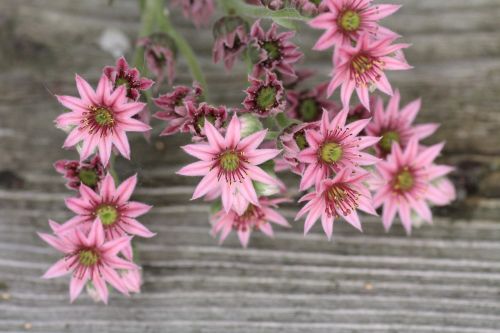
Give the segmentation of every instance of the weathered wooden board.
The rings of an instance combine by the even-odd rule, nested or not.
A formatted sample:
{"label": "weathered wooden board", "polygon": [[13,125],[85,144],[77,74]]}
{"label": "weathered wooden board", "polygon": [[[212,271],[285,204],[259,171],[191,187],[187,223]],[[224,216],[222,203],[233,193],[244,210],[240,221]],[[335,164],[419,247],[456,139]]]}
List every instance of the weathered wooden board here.
{"label": "weathered wooden board", "polygon": [[[439,212],[434,226],[424,226],[408,238],[399,226],[386,235],[377,220],[368,219],[362,235],[339,221],[333,242],[326,241],[318,227],[305,239],[299,222],[289,230],[278,230],[275,241],[256,234],[249,249],[243,250],[233,236],[220,248],[208,233],[207,205],[188,201],[196,180],[177,177],[174,173],[187,158],[177,147],[185,138],[153,138],[151,146],[138,136],[134,137],[132,162],[119,162],[123,176],[138,170],[142,184],[135,197],[156,206],[143,221],[159,235],[138,245],[145,278],[143,293],[127,299],[113,294],[109,306],[97,305],[85,296],[69,307],[66,280],[43,281],[40,276],[58,255],[38,238],[35,231],[47,230],[47,218],[63,221],[70,216],[62,200],[67,194],[61,179],[51,169],[54,160],[75,155],[60,149],[65,134],[53,127],[53,120],[62,110],[51,94],[75,94],[73,76],[76,71],[96,83],[102,66],[113,62],[113,58],[99,47],[98,40],[106,28],[120,29],[133,40],[138,26],[138,9],[134,0],[116,0],[111,8],[105,0],[1,0],[0,9],[0,332],[266,332],[450,332],[491,333],[500,331],[500,225],[498,221],[500,190],[500,97],[500,0],[403,0],[403,10],[385,23],[415,45],[407,52],[414,71],[390,76],[406,102],[421,95],[424,101],[420,121],[438,121],[443,124],[433,141],[448,140],[443,160],[459,167],[455,178],[462,197],[454,207]],[[238,105],[244,95],[244,67],[229,75],[210,62],[211,32],[195,30],[180,17],[175,19],[196,50],[208,75],[212,102]],[[312,66],[326,79],[330,68],[329,54],[307,51]],[[305,29],[298,42],[308,51],[317,33]],[[191,79],[182,61],[178,69],[180,83],[189,83]],[[292,220],[297,207],[288,206],[282,211]]]}

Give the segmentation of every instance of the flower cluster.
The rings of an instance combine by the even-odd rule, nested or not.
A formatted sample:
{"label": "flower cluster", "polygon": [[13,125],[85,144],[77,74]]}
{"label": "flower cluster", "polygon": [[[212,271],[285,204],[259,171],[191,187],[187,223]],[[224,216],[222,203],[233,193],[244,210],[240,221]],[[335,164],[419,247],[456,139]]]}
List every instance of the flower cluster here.
{"label": "flower cluster", "polygon": [[[80,76],[75,76],[79,97],[57,96],[60,103],[69,110],[56,119],[57,126],[69,132],[63,147],[76,147],[81,159],[73,161],[62,160],[55,163],[56,170],[66,178],[68,187],[77,191],[77,196],[66,199],[66,205],[75,215],[62,225],[50,220],[51,234],[39,234],[44,240],[65,255],[44,274],[47,279],[71,273],[70,296],[73,301],[85,285],[92,297],[108,302],[107,283],[124,294],[140,291],[141,270],[133,261],[132,237],[151,238],[155,234],[136,219],[151,210],[151,206],[130,200],[137,182],[135,175],[118,184],[112,164],[115,154],[131,159],[127,132],[150,133],[148,104],[157,110],[152,117],[166,123],[160,137],[183,133],[190,142],[180,148],[195,160],[179,169],[177,175],[200,178],[191,198],[210,202],[212,235],[222,243],[234,231],[243,247],[247,247],[253,232],[260,231],[268,237],[274,237],[273,226],[292,227],[279,210],[279,205],[296,202],[304,204],[295,216],[296,221],[304,218],[304,234],[308,234],[318,220],[328,239],[332,239],[334,222],[344,221],[362,232],[361,214],[381,215],[382,224],[388,231],[398,214],[407,234],[421,221],[432,222],[431,206],[447,205],[456,198],[454,186],[446,177],[454,168],[435,162],[445,144],[426,146],[421,142],[439,129],[437,124],[414,124],[421,105],[420,98],[400,108],[400,94],[389,82],[386,71],[411,69],[402,51],[410,45],[395,42],[401,36],[379,25],[380,20],[396,12],[399,5],[373,4],[373,0],[222,0],[227,15],[216,19],[213,26],[212,59],[229,73],[241,59],[247,70],[245,94],[233,105],[213,103],[193,51],[168,19],[168,11],[154,13],[152,27],[161,27],[162,32],[149,31],[137,42],[144,57],[136,61],[135,66],[142,66],[143,61],[157,83],[154,92],[148,91],[154,81],[141,76],[138,70],[129,66],[122,56],[113,67],[106,67],[95,90]],[[313,47],[320,51],[333,48],[330,83],[309,68],[298,68],[307,59],[295,43],[295,32],[285,29],[296,24],[285,18],[293,16],[309,23],[311,27],[326,30]],[[175,0],[170,3],[181,10],[197,27],[208,26],[216,12],[214,0]],[[195,79],[192,86],[175,85],[175,64],[177,52],[184,57]],[[278,175],[287,171],[294,173],[297,190],[290,192]],[[390,96],[388,103],[374,93],[376,88]],[[340,100],[335,101],[330,98],[340,86]],[[350,103],[355,90],[359,104]],[[160,85],[166,78],[169,85]]]}
{"label": "flower cluster", "polygon": [[328,88],[329,96],[341,85],[341,100],[344,107],[348,106],[352,94],[355,90],[362,104],[370,110],[369,93],[372,89],[377,88],[388,95],[392,95],[392,88],[385,74],[385,70],[406,70],[412,68],[407,63],[401,50],[408,47],[408,44],[393,44],[399,35],[377,24],[380,20],[396,12],[401,6],[385,4],[373,4],[371,0],[324,0],[329,10],[313,18],[309,24],[314,28],[326,30],[314,46],[317,51],[335,47],[333,58],[334,69],[332,73],[332,79]]}
{"label": "flower cluster", "polygon": [[126,132],[147,132],[151,127],[136,118],[144,110],[145,104],[139,101],[141,92],[150,88],[154,81],[141,77],[137,69],[129,67],[124,57],[117,60],[116,67],[105,67],[95,91],[84,79],[77,75],[76,82],[79,97],[65,96],[56,96],[60,103],[69,110],[58,117],[55,121],[57,126],[69,133],[64,145],[65,148],[76,147],[80,156],[80,160],[61,160],[54,164],[55,169],[67,179],[67,187],[77,191],[77,196],[66,198],[66,207],[76,215],[61,224],[49,220],[52,234],[40,233],[41,238],[65,256],[44,273],[44,278],[53,278],[68,274],[71,274],[70,291],[70,300],[74,301],[86,285],[93,298],[107,303],[109,294],[107,283],[123,294],[140,291],[140,267],[133,263],[132,237],[136,236],[149,238],[155,235],[136,219],[150,210],[151,206],[130,200],[137,183],[137,176],[132,176],[117,186],[113,177],[114,171],[111,161],[115,151],[130,160],[130,147]]}

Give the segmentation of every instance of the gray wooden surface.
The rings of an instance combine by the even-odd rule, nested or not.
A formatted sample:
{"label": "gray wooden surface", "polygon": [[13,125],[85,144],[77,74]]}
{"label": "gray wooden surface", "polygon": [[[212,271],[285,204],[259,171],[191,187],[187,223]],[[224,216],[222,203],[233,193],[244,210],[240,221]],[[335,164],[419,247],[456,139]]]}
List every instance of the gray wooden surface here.
{"label": "gray wooden surface", "polygon": [[[398,332],[500,332],[500,224],[496,223],[500,212],[500,0],[402,0],[404,9],[385,23],[414,45],[408,52],[409,61],[416,67],[413,71],[390,76],[395,86],[400,88],[405,102],[422,95],[424,101],[420,121],[442,121],[442,127],[431,141],[448,140],[442,161],[458,166],[455,179],[461,196],[454,206],[436,211],[435,226],[423,226],[408,239],[399,225],[386,235],[378,221],[366,218],[364,235],[340,222],[335,226],[333,241],[328,243],[318,227],[304,239],[300,222],[290,230],[278,230],[274,242],[258,234],[252,238],[249,250],[242,250],[233,236],[220,248],[208,233],[207,205],[188,201],[197,180],[177,177],[173,174],[187,158],[178,148],[184,138],[154,138],[150,146],[139,136],[133,137],[132,163],[120,162],[119,169],[124,177],[138,169],[142,181],[135,197],[156,206],[143,220],[159,236],[139,243],[140,262],[144,267],[144,293],[127,298],[113,294],[109,306],[94,303],[85,295],[69,306],[67,279],[45,281],[39,278],[58,255],[38,238],[34,232],[46,230],[48,217],[61,221],[70,216],[62,200],[69,193],[51,167],[53,160],[76,155],[60,149],[65,135],[53,127],[52,121],[62,110],[50,93],[75,94],[73,76],[76,71],[95,84],[101,67],[114,61],[96,42],[105,29],[116,28],[133,38],[138,26],[138,11],[134,0],[116,0],[111,8],[105,0],[0,0],[0,332]],[[193,43],[207,73],[213,102],[237,105],[243,97],[243,67],[228,77],[220,66],[211,65],[209,51],[212,40],[210,31],[195,32],[185,20],[177,19],[180,29]],[[328,55],[308,51],[311,65],[325,76],[330,67]],[[305,31],[299,41],[307,50],[317,34]],[[182,62],[179,66],[179,83],[191,81]],[[297,208],[289,205],[282,210],[291,220]]]}

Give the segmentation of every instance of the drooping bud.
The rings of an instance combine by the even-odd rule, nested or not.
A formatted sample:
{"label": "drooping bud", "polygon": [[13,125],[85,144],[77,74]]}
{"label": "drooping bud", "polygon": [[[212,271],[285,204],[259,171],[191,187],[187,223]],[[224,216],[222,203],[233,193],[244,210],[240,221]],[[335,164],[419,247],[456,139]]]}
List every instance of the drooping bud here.
{"label": "drooping bud", "polygon": [[213,55],[213,62],[216,63],[223,60],[227,70],[230,70],[233,66],[236,59],[247,47],[249,40],[249,27],[247,22],[238,16],[225,16],[220,19],[214,24],[213,31],[214,38]]}
{"label": "drooping bud", "polygon": [[306,122],[310,122],[319,120],[324,110],[331,112],[337,111],[341,108],[337,104],[330,100],[326,96],[326,92],[328,84],[324,83],[317,86],[309,90],[304,90],[299,92],[291,90],[287,91],[287,99],[290,105],[287,111],[287,115],[291,118],[300,120]]}
{"label": "drooping bud", "polygon": [[159,86],[166,76],[169,84],[172,85],[175,75],[175,61],[177,50],[175,43],[171,37],[164,33],[154,33],[147,37],[140,38],[137,43],[140,46],[144,47],[144,53],[148,68],[156,77]]}
{"label": "drooping bud", "polygon": [[279,10],[284,8],[285,6],[285,2],[282,0],[260,0],[260,3],[264,6],[272,10]]}
{"label": "drooping bud", "polygon": [[291,2],[292,6],[296,8],[298,10],[304,15],[314,16],[324,12],[328,12],[328,8],[326,2],[327,1],[317,0],[291,0]]}
{"label": "drooping bud", "polygon": [[172,0],[173,4],[182,8],[184,16],[192,21],[194,25],[198,28],[208,24],[215,11],[215,5],[214,0]]}
{"label": "drooping bud", "polygon": [[67,181],[66,186],[71,189],[78,190],[81,184],[83,184],[95,190],[98,188],[105,175],[106,170],[99,157],[96,154],[90,161],[62,160],[55,162],[54,167],[58,173],[62,174]]}

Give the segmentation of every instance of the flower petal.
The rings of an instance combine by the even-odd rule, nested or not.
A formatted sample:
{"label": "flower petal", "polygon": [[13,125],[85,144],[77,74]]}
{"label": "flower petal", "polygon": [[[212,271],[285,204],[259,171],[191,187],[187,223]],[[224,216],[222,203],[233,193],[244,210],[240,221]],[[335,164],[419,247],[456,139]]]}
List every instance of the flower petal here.
{"label": "flower petal", "polygon": [[177,174],[185,176],[205,176],[211,170],[213,163],[213,161],[198,161],[185,166],[178,171],[177,170]]}
{"label": "flower petal", "polygon": [[125,202],[129,200],[136,186],[137,182],[137,174],[134,175],[130,177],[120,184],[116,191],[117,195],[116,193],[115,200],[118,202]]}
{"label": "flower petal", "polygon": [[186,153],[199,159],[205,161],[212,161],[217,151],[209,145],[207,144],[191,144],[180,147],[186,152]]}
{"label": "flower petal", "polygon": [[281,151],[276,149],[257,149],[255,150],[250,152],[246,154],[245,153],[245,158],[247,158],[248,162],[253,164],[255,165],[259,165],[265,162],[274,158],[278,155],[279,155]]}
{"label": "flower petal", "polygon": [[236,115],[233,115],[233,116],[227,128],[226,132],[225,141],[226,147],[235,148],[238,143],[240,142],[241,136],[241,130],[240,121]]}
{"label": "flower petal", "polygon": [[75,78],[78,92],[82,99],[84,103],[86,103],[90,105],[96,105],[98,104],[98,100],[96,96],[95,92],[91,86],[81,77],[77,74],[76,73]]}
{"label": "flower petal", "polygon": [[42,277],[46,279],[55,278],[65,275],[70,272],[67,265],[67,258],[63,258],[59,260],[48,269]]}
{"label": "flower petal", "polygon": [[137,221],[137,220],[130,218],[123,217],[123,221],[124,221],[123,227],[128,234],[135,235],[146,238],[150,238],[156,235],[156,234],[152,232],[142,224]]}
{"label": "flower petal", "polygon": [[88,270],[87,270],[84,275],[85,276],[81,277],[73,275],[70,282],[70,301],[73,302],[78,297],[82,290],[88,280],[89,276]]}

